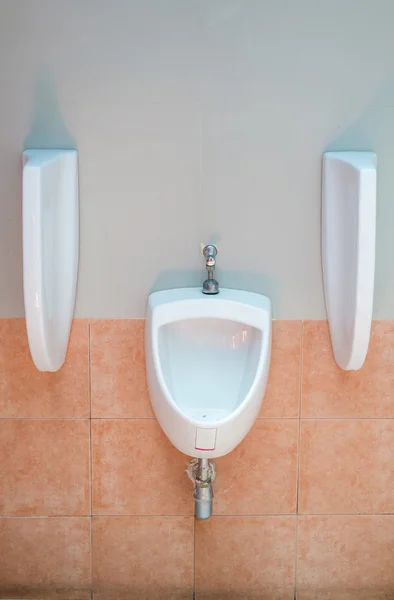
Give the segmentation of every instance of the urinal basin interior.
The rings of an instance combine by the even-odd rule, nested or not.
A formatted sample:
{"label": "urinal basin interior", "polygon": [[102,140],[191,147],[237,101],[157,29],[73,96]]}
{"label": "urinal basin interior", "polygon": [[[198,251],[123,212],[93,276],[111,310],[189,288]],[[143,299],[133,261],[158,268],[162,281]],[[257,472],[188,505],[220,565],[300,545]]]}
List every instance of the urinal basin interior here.
{"label": "urinal basin interior", "polygon": [[159,358],[165,383],[172,398],[182,412],[191,419],[204,424],[215,423],[224,419],[234,412],[246,397],[254,380],[260,357],[263,333],[258,329],[233,320],[213,318],[196,318],[176,321],[161,326],[159,330]]}

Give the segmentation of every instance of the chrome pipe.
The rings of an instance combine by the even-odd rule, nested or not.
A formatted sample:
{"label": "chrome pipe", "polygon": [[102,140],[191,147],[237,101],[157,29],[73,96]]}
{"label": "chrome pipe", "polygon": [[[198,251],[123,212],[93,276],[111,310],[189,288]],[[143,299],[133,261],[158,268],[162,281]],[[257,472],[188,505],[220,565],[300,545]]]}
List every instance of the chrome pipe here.
{"label": "chrome pipe", "polygon": [[215,469],[214,464],[207,459],[197,459],[195,458],[190,461],[187,471],[189,477],[194,483],[194,493],[193,495],[195,503],[195,516],[197,519],[204,520],[208,519],[212,514],[213,495],[212,482],[215,477]]}

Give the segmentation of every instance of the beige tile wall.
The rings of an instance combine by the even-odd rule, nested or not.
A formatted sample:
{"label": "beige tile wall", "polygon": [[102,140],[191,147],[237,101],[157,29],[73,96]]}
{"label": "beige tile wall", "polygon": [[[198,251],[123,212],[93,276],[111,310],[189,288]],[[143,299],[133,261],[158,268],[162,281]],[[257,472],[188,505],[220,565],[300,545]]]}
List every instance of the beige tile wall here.
{"label": "beige tile wall", "polygon": [[374,322],[370,350],[365,367],[358,373],[344,373],[335,366],[325,321],[279,321],[274,323],[272,366],[263,409],[251,432],[233,453],[216,461],[218,474],[215,486],[214,516],[207,522],[194,522],[191,484],[184,472],[188,458],[173,448],[154,419],[146,387],[142,320],[74,321],[67,361],[60,373],[40,374],[30,361],[23,319],[0,320],[0,598],[58,598],[63,600],[124,599],[196,600],[230,600],[234,599],[293,600],[296,588],[298,600],[392,600],[394,589],[394,322]]}

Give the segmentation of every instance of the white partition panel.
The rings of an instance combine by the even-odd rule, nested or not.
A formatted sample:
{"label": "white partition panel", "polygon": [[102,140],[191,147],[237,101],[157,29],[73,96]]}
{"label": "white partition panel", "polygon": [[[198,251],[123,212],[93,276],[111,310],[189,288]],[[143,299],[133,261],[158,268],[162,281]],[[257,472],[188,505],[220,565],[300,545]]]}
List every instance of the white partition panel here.
{"label": "white partition panel", "polygon": [[365,360],[368,350],[372,317],[375,267],[376,193],[376,155],[371,152],[328,152],[323,155],[322,206],[322,252],[324,287],[326,305],[333,351],[337,363],[343,370],[357,370],[361,368]]}
{"label": "white partition panel", "polygon": [[42,371],[57,371],[62,365],[65,359],[74,309],[78,266],[79,244],[78,156],[76,150],[30,149],[23,152],[23,271],[25,312],[29,346],[35,366]]}

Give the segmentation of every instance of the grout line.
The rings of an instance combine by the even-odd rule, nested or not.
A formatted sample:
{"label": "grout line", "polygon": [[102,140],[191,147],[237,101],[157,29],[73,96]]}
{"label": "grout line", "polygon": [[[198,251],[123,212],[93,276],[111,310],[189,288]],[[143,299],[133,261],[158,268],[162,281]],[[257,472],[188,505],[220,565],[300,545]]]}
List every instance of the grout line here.
{"label": "grout line", "polygon": [[[0,417],[0,421],[72,421],[87,421],[91,420],[98,421],[107,421],[111,420],[118,421],[142,421],[140,420],[152,421],[156,420],[156,417],[109,417],[105,416],[99,417],[91,417],[87,416],[85,417]],[[256,420],[275,421],[293,421],[297,420],[306,421],[387,421],[394,421],[394,416],[386,417],[299,417],[266,417],[257,417]]]}
{"label": "grout line", "polygon": [[256,420],[273,421],[297,421],[299,420],[299,416],[291,417],[262,417],[260,416],[256,418]]}
{"label": "grout line", "polygon": [[394,513],[365,513],[359,512],[357,513],[303,513],[297,516],[301,517],[299,518],[310,517],[361,517],[393,517]]}
{"label": "grout line", "polygon": [[[157,420],[155,416],[151,417],[92,417],[92,421],[138,421],[144,420],[151,421],[155,421]],[[295,421],[299,419],[299,417],[257,417],[256,420],[271,421]],[[86,420],[88,419],[83,419]]]}
{"label": "grout line", "polygon": [[124,517],[131,518],[129,517],[138,518],[144,517],[161,518],[173,518],[175,519],[189,517],[194,517],[194,514],[190,513],[172,514],[156,514],[142,513],[138,514],[128,513],[120,513],[114,514],[96,513],[92,515],[92,518],[120,518]]}
{"label": "grout line", "polygon": [[[356,512],[354,513],[304,513],[300,514],[292,513],[251,513],[225,514],[216,514],[211,517],[212,519],[223,518],[254,518],[258,517],[267,518],[301,518],[339,517],[394,517],[394,512],[390,513],[370,513]],[[53,515],[26,515],[22,516],[6,515],[0,515],[0,519],[79,519],[108,518],[113,519],[126,518],[134,518],[138,519],[142,517],[147,518],[171,518],[176,519],[188,517],[190,518],[195,516],[189,513],[176,515],[172,514],[111,514],[77,515],[67,515],[63,514]]]}
{"label": "grout line", "polygon": [[86,421],[90,420],[90,416],[84,417],[48,417],[50,418],[42,417],[17,417],[19,418],[11,417],[0,417],[0,421]]}
{"label": "grout line", "polygon": [[393,421],[394,417],[303,417],[301,421]]}
{"label": "grout line", "polygon": [[89,419],[93,418],[92,417],[92,412],[91,391],[91,327],[89,322],[88,329],[88,385],[89,407]]}
{"label": "grout line", "polygon": [[72,320],[80,321],[84,321],[84,320],[88,321],[89,325],[95,324],[98,322],[121,321],[146,321],[146,317],[125,317],[123,316],[117,317],[111,316],[113,317],[95,317],[85,318],[83,317],[79,318],[75,318]]}
{"label": "grout line", "polygon": [[[188,513],[190,514],[180,514],[176,515],[172,514],[154,514],[156,515],[148,514],[97,514],[93,515],[95,519],[98,517],[111,518],[133,517],[138,518],[144,517],[161,518],[171,518],[175,519],[187,517],[193,517],[196,515]],[[226,514],[219,514],[215,513],[211,518],[212,519],[218,518],[237,517],[243,518],[248,517],[294,517],[298,516],[294,513],[248,513]],[[313,514],[314,515],[301,515],[304,516],[321,516]]]}
{"label": "grout line", "polygon": [[116,421],[137,421],[135,420],[141,421],[139,420],[155,421],[156,417],[154,416],[152,417],[91,417],[92,422],[93,421],[107,421],[111,420]]}
{"label": "grout line", "polygon": [[93,599],[93,547],[93,543],[92,545],[93,537],[92,517],[90,515],[89,519],[90,525],[90,592],[91,600]]}
{"label": "grout line", "polygon": [[78,515],[60,514],[57,515],[22,515],[24,516],[16,515],[0,515],[0,519],[64,519],[90,519],[90,514],[84,515]]}
{"label": "grout line", "polygon": [[299,409],[298,419],[299,425],[297,447],[297,466],[296,489],[296,515],[299,511],[299,498],[300,476],[300,458],[301,448],[300,444],[301,440],[301,425],[302,403],[302,390],[303,368],[303,347],[304,325],[302,320],[301,324],[300,347],[300,355],[299,378],[299,404],[298,411]]}
{"label": "grout line", "polygon": [[300,369],[299,378],[300,376],[299,385],[299,418],[301,422],[302,417],[303,401],[302,395],[303,389],[302,390],[303,378],[303,372],[304,350],[304,321],[301,321],[301,328],[300,351]]}
{"label": "grout line", "polygon": [[193,583],[193,598],[195,598],[196,594],[196,520],[194,517],[193,532]]}
{"label": "grout line", "polygon": [[296,489],[296,517],[295,538],[295,542],[294,587],[294,596],[296,599],[297,589],[297,575],[298,553],[298,535],[299,513],[299,498],[300,480],[301,448],[301,426],[302,404],[302,393],[303,371],[303,361],[304,357],[303,353],[304,347],[303,343],[304,339],[304,321],[301,321],[300,342],[300,357],[299,380],[299,425],[297,447],[297,466]]}
{"label": "grout line", "polygon": [[89,405],[90,416],[89,421],[89,478],[90,500],[90,590],[91,600],[93,599],[93,529],[92,524],[93,502],[93,491],[92,470],[93,472],[92,463],[92,406],[91,383],[91,326],[89,321],[88,330],[88,383]]}

